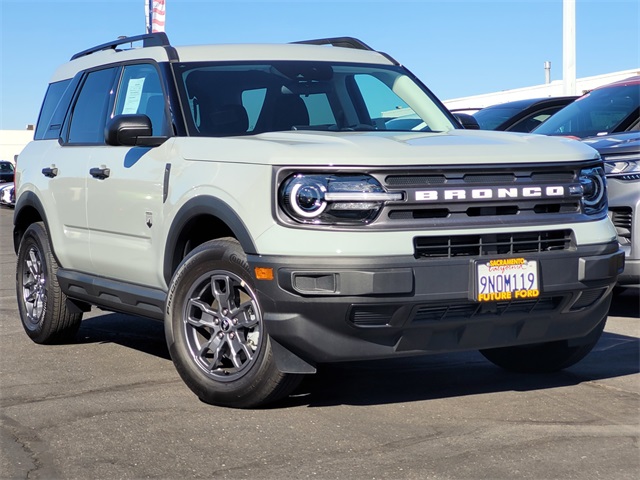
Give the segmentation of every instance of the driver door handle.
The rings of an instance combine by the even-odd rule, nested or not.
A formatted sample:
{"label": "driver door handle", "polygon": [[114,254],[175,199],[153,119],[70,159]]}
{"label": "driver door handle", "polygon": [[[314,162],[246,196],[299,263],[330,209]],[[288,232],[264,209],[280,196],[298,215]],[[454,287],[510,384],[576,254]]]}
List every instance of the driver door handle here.
{"label": "driver door handle", "polygon": [[49,178],[53,178],[58,175],[58,170],[57,168],[52,166],[53,167],[47,167],[42,169],[42,171],[41,171],[43,175]]}
{"label": "driver door handle", "polygon": [[110,169],[105,167],[95,167],[90,169],[90,175],[95,178],[101,179],[105,179],[109,177],[110,175]]}

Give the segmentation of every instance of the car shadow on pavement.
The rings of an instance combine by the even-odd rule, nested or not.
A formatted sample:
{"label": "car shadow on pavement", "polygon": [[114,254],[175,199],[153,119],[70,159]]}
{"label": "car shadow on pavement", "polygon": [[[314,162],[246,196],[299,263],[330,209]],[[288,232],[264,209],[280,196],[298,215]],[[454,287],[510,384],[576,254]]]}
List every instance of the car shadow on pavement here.
{"label": "car shadow on pavement", "polygon": [[[563,371],[551,374],[515,374],[496,367],[475,351],[373,361],[320,365],[316,374],[307,376],[291,396],[266,408],[286,408],[296,406],[320,407],[343,404],[354,405],[369,405],[410,402],[506,391],[528,391],[570,386],[590,381],[625,376],[640,373],[640,339],[605,331],[594,350],[578,364]],[[92,316],[83,320],[76,343],[113,343],[171,361],[165,341],[163,322],[114,313],[105,313]],[[638,291],[628,290],[616,296],[609,316],[624,317],[640,321],[640,305]]]}
{"label": "car shadow on pavement", "polygon": [[354,405],[368,405],[398,403],[509,391],[529,391],[571,386],[586,382],[630,375],[639,373],[640,339],[608,332],[604,332],[594,350],[582,361],[566,370],[550,374],[521,374],[509,372],[493,365],[478,352],[451,353],[401,359],[326,365],[320,367],[317,374],[306,378],[296,392],[278,406],[306,405],[310,407],[328,406],[341,404]]}
{"label": "car shadow on pavement", "polygon": [[80,344],[99,343],[113,343],[159,357],[166,360],[171,360],[165,340],[163,322],[145,318],[116,313],[103,313],[105,314],[90,317],[83,320],[75,342]]}

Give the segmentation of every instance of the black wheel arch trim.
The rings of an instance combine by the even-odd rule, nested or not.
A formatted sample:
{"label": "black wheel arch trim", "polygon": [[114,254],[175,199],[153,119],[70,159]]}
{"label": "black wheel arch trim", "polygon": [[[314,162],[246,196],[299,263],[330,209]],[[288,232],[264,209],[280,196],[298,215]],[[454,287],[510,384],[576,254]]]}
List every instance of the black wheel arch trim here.
{"label": "black wheel arch trim", "polygon": [[200,196],[191,199],[182,206],[174,217],[168,232],[165,248],[163,272],[165,280],[169,284],[173,274],[174,267],[173,262],[175,250],[181,233],[187,224],[193,219],[201,215],[206,215],[215,217],[225,224],[231,231],[240,244],[246,254],[257,254],[256,248],[248,229],[245,224],[231,207],[225,202],[217,198],[209,196]]}
{"label": "black wheel arch trim", "polygon": [[[29,191],[22,194],[17,200],[14,210],[13,225],[13,240],[15,253],[18,253],[20,242],[22,235],[28,226],[25,228],[19,228],[25,215],[25,209],[30,207],[37,211],[40,218],[44,224],[47,234],[51,237],[45,209],[39,197],[33,191]],[[50,245],[52,251],[57,262],[58,260],[54,245]]]}

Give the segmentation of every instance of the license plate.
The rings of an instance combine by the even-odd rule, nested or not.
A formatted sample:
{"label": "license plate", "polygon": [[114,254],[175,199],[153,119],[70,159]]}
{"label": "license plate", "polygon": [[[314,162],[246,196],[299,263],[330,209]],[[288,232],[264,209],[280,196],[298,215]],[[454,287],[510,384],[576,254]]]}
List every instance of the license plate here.
{"label": "license plate", "polygon": [[476,301],[483,302],[539,298],[540,292],[538,274],[538,263],[534,260],[527,260],[523,258],[511,258],[509,259],[495,259],[476,263]]}

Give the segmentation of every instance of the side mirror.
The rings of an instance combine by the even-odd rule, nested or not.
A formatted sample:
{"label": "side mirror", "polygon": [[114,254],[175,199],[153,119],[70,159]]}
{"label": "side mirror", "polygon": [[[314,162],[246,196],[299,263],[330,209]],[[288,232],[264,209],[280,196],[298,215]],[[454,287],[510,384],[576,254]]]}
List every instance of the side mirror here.
{"label": "side mirror", "polygon": [[105,129],[105,140],[108,145],[115,146],[158,146],[168,139],[168,137],[156,137],[152,136],[152,126],[150,118],[146,115],[142,114],[123,114],[115,116],[107,122]]}
{"label": "side mirror", "polygon": [[471,115],[463,113],[454,113],[454,115],[461,125],[466,129],[480,130],[479,124],[475,118]]}

